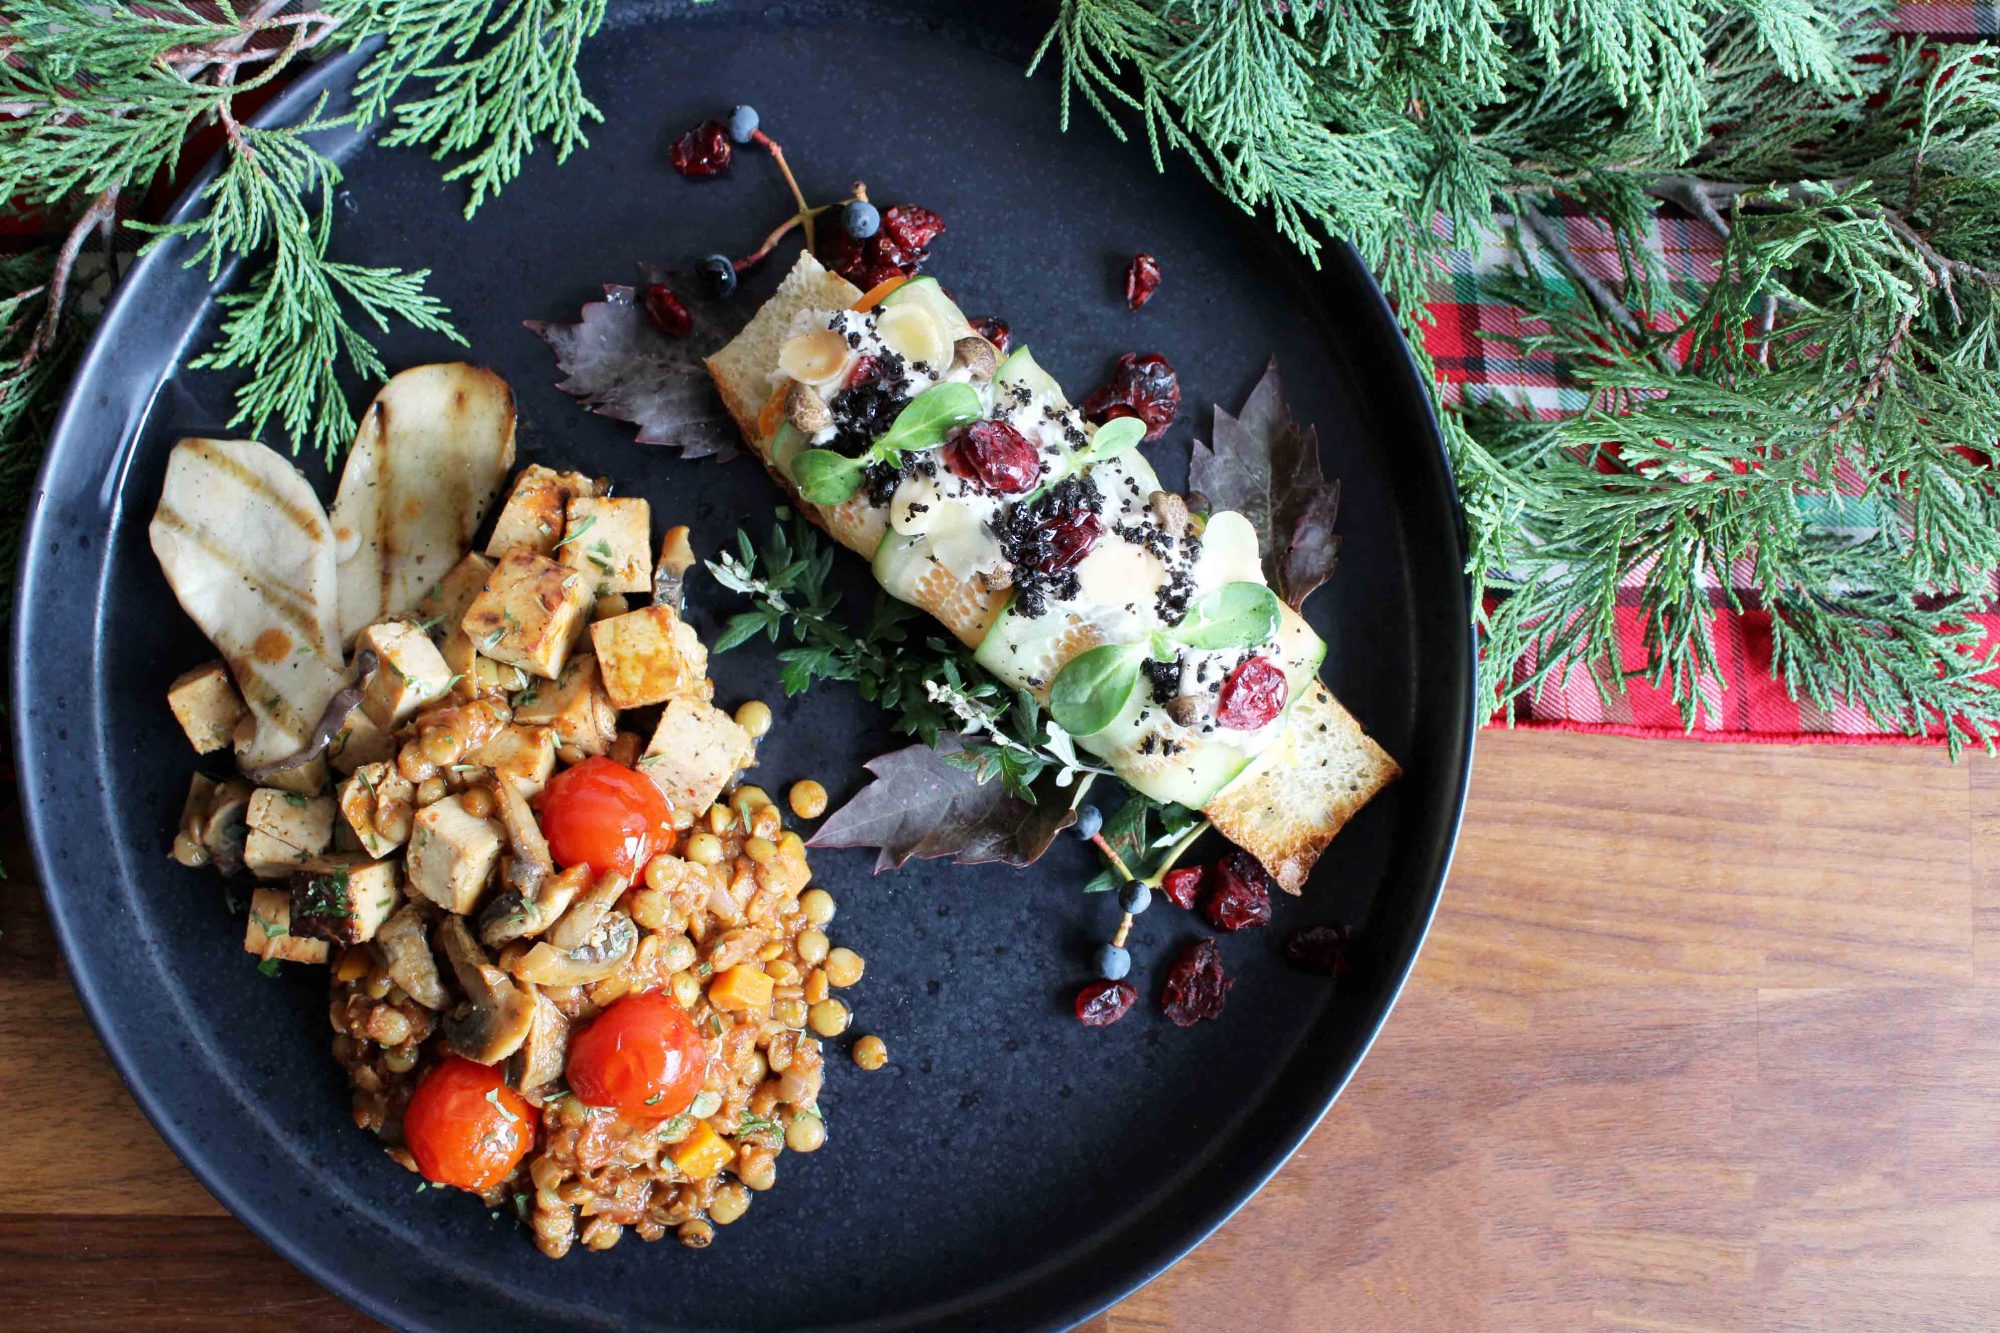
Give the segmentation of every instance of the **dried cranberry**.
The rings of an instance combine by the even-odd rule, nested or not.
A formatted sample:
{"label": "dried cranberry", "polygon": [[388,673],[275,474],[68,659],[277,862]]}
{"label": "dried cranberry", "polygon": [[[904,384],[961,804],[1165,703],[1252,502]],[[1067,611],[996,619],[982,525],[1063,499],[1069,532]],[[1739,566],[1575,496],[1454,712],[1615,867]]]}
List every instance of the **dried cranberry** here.
{"label": "dried cranberry", "polygon": [[1216,720],[1221,727],[1236,730],[1252,730],[1267,724],[1282,711],[1289,697],[1289,685],[1282,670],[1268,658],[1254,655],[1238,665],[1223,682],[1217,697]]}
{"label": "dried cranberry", "polygon": [[731,163],[733,152],[724,124],[710,119],[684,133],[669,150],[670,164],[684,176],[711,176],[724,171]]}
{"label": "dried cranberry", "polygon": [[1345,926],[1315,926],[1292,930],[1285,940],[1284,953],[1288,961],[1305,970],[1337,978],[1348,970],[1344,950],[1352,932]]}
{"label": "dried cranberry", "polygon": [[888,208],[881,216],[881,234],[903,249],[921,255],[946,228],[944,220],[936,213],[916,205],[901,204]]}
{"label": "dried cranberry", "polygon": [[1087,556],[1102,536],[1103,525],[1095,514],[1075,513],[1056,518],[1050,526],[1045,547],[1040,553],[1035,568],[1045,574],[1059,573],[1073,569]]}
{"label": "dried cranberry", "polygon": [[1270,877],[1253,857],[1239,850],[1231,852],[1218,862],[1210,880],[1211,888],[1203,907],[1204,915],[1216,929],[1231,932],[1247,927],[1266,925],[1271,919]]}
{"label": "dried cranberry", "polygon": [[1163,1013],[1178,1026],[1188,1027],[1199,1021],[1218,1017],[1223,1009],[1227,994],[1235,981],[1225,976],[1218,950],[1213,940],[1204,939],[1184,949],[1168,971],[1161,1002]]}
{"label": "dried cranberry", "polygon": [[1189,867],[1171,871],[1163,877],[1161,888],[1166,897],[1178,907],[1190,910],[1195,906],[1197,896],[1203,887],[1208,873],[1206,867]]}
{"label": "dried cranberry", "polygon": [[1129,309],[1138,310],[1149,300],[1158,288],[1161,278],[1161,269],[1156,259],[1150,254],[1142,252],[1135,255],[1128,267],[1125,278],[1125,296]]}
{"label": "dried cranberry", "polygon": [[690,312],[677,295],[666,284],[654,283],[645,288],[642,299],[644,309],[649,320],[659,332],[668,337],[677,339],[686,337],[690,333],[692,322]]}
{"label": "dried cranberry", "polygon": [[1078,992],[1075,1002],[1076,1017],[1086,1026],[1101,1027],[1116,1022],[1128,1012],[1137,997],[1136,989],[1129,983],[1122,981],[1099,980],[1086,985]]}
{"label": "dried cranberry", "polygon": [[881,364],[879,358],[871,355],[865,355],[856,359],[843,382],[843,389],[852,388],[860,384],[881,379]]}
{"label": "dried cranberry", "polygon": [[985,338],[996,347],[999,352],[1004,353],[1008,350],[1011,341],[1009,324],[995,317],[983,316],[971,318],[969,322],[974,332]]}
{"label": "dried cranberry", "polygon": [[1087,418],[1100,423],[1121,416],[1137,416],[1146,426],[1145,440],[1154,440],[1164,433],[1177,414],[1180,401],[1180,391],[1176,372],[1163,356],[1126,353],[1119,358],[1109,381],[1092,392],[1083,402],[1082,411]]}
{"label": "dried cranberry", "polygon": [[1011,426],[1002,421],[982,420],[959,431],[944,448],[944,462],[953,473],[980,484],[987,491],[999,494],[1020,494],[1032,489],[1040,479],[1041,467],[1036,447]]}

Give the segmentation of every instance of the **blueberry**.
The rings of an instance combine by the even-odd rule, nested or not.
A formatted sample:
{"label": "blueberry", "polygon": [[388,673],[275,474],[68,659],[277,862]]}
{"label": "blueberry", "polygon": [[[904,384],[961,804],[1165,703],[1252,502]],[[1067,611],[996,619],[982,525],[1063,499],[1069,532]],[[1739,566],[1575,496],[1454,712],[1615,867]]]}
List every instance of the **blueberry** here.
{"label": "blueberry", "polygon": [[1106,980],[1116,981],[1124,978],[1130,970],[1131,960],[1129,952],[1124,947],[1104,943],[1096,952],[1094,963],[1099,975]]}
{"label": "blueberry", "polygon": [[1077,836],[1086,840],[1094,837],[1101,831],[1103,820],[1102,815],[1098,808],[1090,804],[1083,804],[1077,808],[1074,829]]}
{"label": "blueberry", "polygon": [[760,119],[756,109],[747,105],[737,105],[731,112],[727,122],[727,132],[731,140],[740,145],[749,143],[759,127]]}
{"label": "blueberry", "polygon": [[1120,904],[1124,911],[1136,916],[1145,912],[1150,905],[1152,895],[1149,887],[1141,881],[1135,880],[1125,883],[1120,892]]}
{"label": "blueberry", "polygon": [[880,225],[880,215],[874,204],[856,199],[844,205],[841,215],[841,223],[847,234],[856,239],[866,239],[876,234]]}
{"label": "blueberry", "polygon": [[733,293],[737,285],[737,275],[734,265],[726,255],[712,254],[702,258],[696,268],[704,289],[711,295],[717,297],[727,297]]}

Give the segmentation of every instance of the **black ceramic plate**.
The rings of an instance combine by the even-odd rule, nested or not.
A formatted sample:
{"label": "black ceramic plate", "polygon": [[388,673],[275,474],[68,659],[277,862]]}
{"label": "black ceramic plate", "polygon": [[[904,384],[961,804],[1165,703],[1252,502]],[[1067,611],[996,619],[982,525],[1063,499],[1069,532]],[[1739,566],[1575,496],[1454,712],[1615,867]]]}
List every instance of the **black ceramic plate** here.
{"label": "black ceramic plate", "polygon": [[[885,1036],[892,1065],[863,1075],[836,1049],[824,1099],[832,1133],[824,1151],[782,1158],[779,1185],[703,1254],[629,1238],[611,1251],[546,1263],[513,1221],[417,1183],[347,1121],[345,1088],[327,1049],[324,974],[297,967],[270,981],[248,964],[218,882],[164,858],[193,760],[161,697],[171,676],[212,654],[171,600],[145,532],[174,439],[224,429],[229,383],[184,365],[213,333],[214,291],[171,245],[136,267],[100,328],[51,448],[25,555],[14,644],[18,756],[40,872],[72,972],[101,1038],[158,1130],[221,1201],[301,1268],[376,1317],[407,1328],[1046,1327],[1082,1319],[1160,1271],[1227,1217],[1303,1140],[1355,1067],[1395,997],[1432,913],[1452,845],[1470,760],[1472,660],[1458,512],[1433,420],[1378,292],[1350,254],[1333,248],[1317,272],[1186,172],[1153,173],[1143,147],[1118,144],[1088,119],[1060,135],[1053,80],[1021,78],[1033,14],[974,31],[837,2],[764,12],[621,13],[585,53],[583,81],[608,114],[589,151],[558,170],[545,150],[474,222],[421,156],[346,143],[335,249],[353,259],[427,267],[479,359],[512,382],[521,408],[521,457],[612,476],[713,549],[740,524],[765,525],[773,496],[751,463],[686,463],[557,393],[552,360],[521,319],[566,317],[634,263],[743,247],[785,208],[768,162],[748,157],[725,179],[693,185],[666,169],[663,149],[684,126],[736,101],[756,104],[815,196],[864,175],[881,201],[920,201],[950,220],[931,265],[969,310],[1004,315],[1064,384],[1088,387],[1119,351],[1159,350],[1180,368],[1189,412],[1152,454],[1169,484],[1183,479],[1188,439],[1216,401],[1237,405],[1273,351],[1343,490],[1341,568],[1311,610],[1331,645],[1326,678],[1407,772],[1340,835],[1302,899],[1279,902],[1274,926],[1220,941],[1236,986],[1221,1020],[1181,1031],[1154,1006],[1164,963],[1199,927],[1170,906],[1143,917],[1133,950],[1143,1003],[1114,1029],[1081,1029],[1068,1003],[1118,912],[1108,895],[1083,896],[1088,850],[1068,838],[1030,872],[917,865],[873,877],[867,852],[816,853],[817,876],[840,900],[839,937],[869,959],[855,1030]],[[862,781],[861,760],[894,744],[879,715],[841,687],[782,702],[757,777],[774,790],[810,774],[843,799]],[[1288,926],[1334,921],[1358,925],[1351,970],[1339,988],[1281,965],[1276,940]],[[723,701],[780,697],[770,652],[753,644],[716,661]],[[1116,276],[1140,248],[1160,256],[1166,284],[1143,313],[1123,309]],[[352,75],[351,61],[320,70],[268,110],[284,120]],[[397,334],[384,349],[392,368],[457,355],[439,339]],[[707,634],[731,608],[722,589],[697,580],[692,615]],[[862,563],[843,557],[842,577],[867,587]]]}

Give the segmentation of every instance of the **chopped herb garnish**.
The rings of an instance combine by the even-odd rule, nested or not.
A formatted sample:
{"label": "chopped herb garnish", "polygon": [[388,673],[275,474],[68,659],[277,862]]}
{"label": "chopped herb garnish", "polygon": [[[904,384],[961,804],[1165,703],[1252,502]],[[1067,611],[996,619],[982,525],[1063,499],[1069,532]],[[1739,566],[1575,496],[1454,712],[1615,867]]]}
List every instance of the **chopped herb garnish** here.
{"label": "chopped herb garnish", "polygon": [[596,521],[596,514],[587,515],[569,532],[555,544],[555,549],[559,549],[579,539],[593,527]]}
{"label": "chopped herb garnish", "polygon": [[481,639],[481,649],[489,651],[497,647],[507,633],[504,627],[495,629]]}
{"label": "chopped herb garnish", "polygon": [[509,1124],[519,1123],[520,1118],[509,1110],[499,1099],[500,1088],[492,1088],[485,1095],[485,1099],[499,1111],[504,1119]]}
{"label": "chopped herb garnish", "polygon": [[657,1104],[664,1095],[663,1091],[657,1092],[645,1100],[645,1104],[649,1106]]}
{"label": "chopped herb garnish", "polygon": [[288,792],[284,795],[287,803],[297,808],[305,808],[308,803],[307,798],[300,793]]}
{"label": "chopped herb garnish", "polygon": [[266,958],[258,964],[258,971],[267,978],[274,978],[280,975],[280,960],[273,958]]}

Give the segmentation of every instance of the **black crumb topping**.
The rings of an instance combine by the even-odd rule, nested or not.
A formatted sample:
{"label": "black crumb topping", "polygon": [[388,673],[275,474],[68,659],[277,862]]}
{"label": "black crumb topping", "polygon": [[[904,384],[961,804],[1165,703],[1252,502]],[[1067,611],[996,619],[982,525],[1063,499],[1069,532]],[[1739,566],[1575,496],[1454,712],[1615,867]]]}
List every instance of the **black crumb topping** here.
{"label": "black crumb topping", "polygon": [[1182,664],[1181,655],[1177,653],[1170,659],[1146,659],[1141,668],[1149,682],[1153,700],[1164,706],[1179,693]]}
{"label": "black crumb topping", "polygon": [[1056,571],[1048,568],[1057,555],[1059,533],[1103,512],[1104,499],[1087,474],[1074,474],[1056,483],[1032,503],[1014,505],[996,521],[996,532],[1004,556],[1012,566],[1016,609],[1031,618],[1045,613],[1049,599],[1066,600],[1076,596],[1079,583],[1074,566]]}
{"label": "black crumb topping", "polygon": [[900,387],[905,373],[902,357],[885,351],[877,358],[870,374],[835,395],[829,404],[836,434],[827,446],[850,457],[858,456],[891,427],[908,400]]}
{"label": "black crumb topping", "polygon": [[[902,453],[896,460],[879,462],[869,465],[864,471],[864,485],[870,504],[885,507],[890,501],[897,487],[905,477],[913,475],[934,476],[937,468],[936,456],[930,451]],[[922,512],[928,506],[912,505],[911,512]]]}

